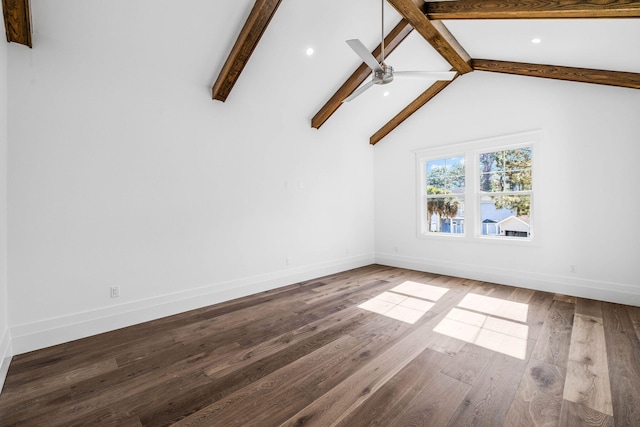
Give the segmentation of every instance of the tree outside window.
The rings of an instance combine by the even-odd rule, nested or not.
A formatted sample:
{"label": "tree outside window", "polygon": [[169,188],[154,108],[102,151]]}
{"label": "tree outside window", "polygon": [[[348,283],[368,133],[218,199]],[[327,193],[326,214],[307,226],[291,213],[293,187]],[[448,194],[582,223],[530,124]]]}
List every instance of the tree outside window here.
{"label": "tree outside window", "polygon": [[[531,233],[530,219],[532,196],[532,150],[530,146],[521,148],[481,153],[479,157],[480,181],[479,179],[481,221],[483,225],[483,234],[516,237],[529,237]],[[491,229],[488,224],[496,224]]]}
{"label": "tree outside window", "polygon": [[427,232],[438,233],[464,234],[464,207],[465,173],[464,156],[458,156],[426,161],[426,200]]}

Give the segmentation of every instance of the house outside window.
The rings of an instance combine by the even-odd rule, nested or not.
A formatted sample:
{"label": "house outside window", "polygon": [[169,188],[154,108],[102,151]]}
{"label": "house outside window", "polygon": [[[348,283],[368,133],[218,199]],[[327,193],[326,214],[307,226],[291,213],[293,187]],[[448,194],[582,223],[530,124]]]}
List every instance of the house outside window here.
{"label": "house outside window", "polygon": [[534,160],[534,145],[539,139],[538,131],[526,133],[416,151],[418,183],[418,237],[430,238],[440,236],[447,238],[507,240],[514,241],[529,241],[533,238]]}
{"label": "house outside window", "polygon": [[531,233],[530,219],[532,188],[532,150],[530,146],[480,153],[478,157],[479,173],[479,192],[481,220],[482,224],[496,223],[497,227],[493,229],[483,227],[483,235],[495,235],[511,237],[529,237]]}
{"label": "house outside window", "polygon": [[426,200],[427,232],[434,233],[464,234],[464,207],[465,175],[464,156],[457,156],[430,160],[426,162],[426,177],[425,196]]}

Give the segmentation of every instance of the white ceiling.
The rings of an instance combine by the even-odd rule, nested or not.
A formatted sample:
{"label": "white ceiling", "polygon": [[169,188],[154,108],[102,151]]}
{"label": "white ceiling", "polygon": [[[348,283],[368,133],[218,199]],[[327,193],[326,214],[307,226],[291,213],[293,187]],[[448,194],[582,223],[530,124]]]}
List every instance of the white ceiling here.
{"label": "white ceiling", "polygon": [[[253,5],[253,0],[214,1],[208,0],[185,0],[178,2],[165,0],[31,0],[34,49],[45,49],[48,43],[64,44],[90,58],[142,72],[165,76],[168,83],[173,80],[201,86],[203,97],[210,97],[211,87]],[[380,0],[329,0],[322,2],[307,0],[284,0],[226,103],[264,103],[272,108],[291,104],[306,120],[310,119],[360,63],[358,59],[344,41],[351,38],[359,38],[372,50],[380,40]],[[450,21],[445,24],[472,57],[636,72],[640,72],[640,19],[599,20],[514,20]],[[430,85],[425,81],[396,81],[389,88],[390,95],[383,98],[381,87],[375,87],[353,102],[341,107],[325,126],[340,116],[372,134]],[[414,31],[386,61],[397,70],[447,70],[450,66]],[[386,33],[401,19],[391,6],[385,5]],[[309,58],[305,53],[306,47],[313,47],[316,53]],[[535,36],[543,42],[536,46],[529,41]]]}

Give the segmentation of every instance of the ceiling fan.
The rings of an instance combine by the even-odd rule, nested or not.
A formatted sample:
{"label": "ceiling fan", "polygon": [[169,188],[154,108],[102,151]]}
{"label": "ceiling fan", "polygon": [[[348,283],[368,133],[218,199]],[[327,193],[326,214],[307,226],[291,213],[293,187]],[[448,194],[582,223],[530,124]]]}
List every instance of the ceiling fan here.
{"label": "ceiling fan", "polygon": [[373,86],[376,85],[384,85],[392,82],[394,77],[405,78],[422,78],[432,80],[452,80],[457,73],[453,71],[438,72],[434,71],[394,71],[392,67],[384,63],[384,0],[381,0],[382,6],[382,31],[381,54],[381,59],[380,64],[359,39],[352,39],[345,41],[363,61],[366,64],[371,68],[373,75],[371,80],[359,88],[341,102],[347,102],[351,101]]}

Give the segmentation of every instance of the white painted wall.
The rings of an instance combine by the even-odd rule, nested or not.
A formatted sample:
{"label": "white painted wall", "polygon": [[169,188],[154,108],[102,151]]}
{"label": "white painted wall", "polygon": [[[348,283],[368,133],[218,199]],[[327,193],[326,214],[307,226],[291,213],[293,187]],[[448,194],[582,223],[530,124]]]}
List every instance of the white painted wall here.
{"label": "white painted wall", "polygon": [[[636,90],[477,72],[461,77],[375,147],[375,231],[376,258],[381,263],[600,299],[640,305],[640,262],[640,229],[638,225],[640,169],[637,165],[640,152],[640,92]],[[534,154],[541,172],[535,178],[535,240],[533,245],[492,244],[417,238],[416,179],[414,150],[540,129],[543,138]],[[576,265],[576,273],[570,273],[570,265]]]}
{"label": "white painted wall", "polygon": [[[353,126],[329,125],[320,132],[310,127],[309,115],[314,112],[305,91],[318,89],[304,79],[304,67],[312,66],[305,57],[274,77],[289,82],[290,93],[279,93],[283,83],[271,84],[260,77],[272,38],[286,38],[287,25],[267,35],[225,104],[211,100],[210,85],[177,65],[187,53],[206,60],[206,55],[186,49],[183,39],[176,41],[174,29],[148,27],[107,45],[92,39],[107,17],[95,16],[98,30],[91,27],[93,14],[81,18],[88,41],[79,39],[77,44],[44,35],[47,29],[35,25],[34,49],[11,50],[9,69],[9,255],[10,320],[15,354],[41,347],[318,276],[373,263],[373,150]],[[168,53],[155,44],[148,50],[139,49],[147,39],[168,40]],[[215,71],[210,60],[200,64],[196,74],[211,74]],[[48,3],[35,1],[33,17],[44,16]],[[108,287],[120,285],[121,297],[111,300]],[[110,13],[112,19],[128,19],[127,14]],[[210,17],[190,17],[206,23]],[[110,21],[108,28],[115,30],[117,23]],[[226,20],[214,11],[211,16]],[[286,20],[287,11],[277,17]],[[70,16],[68,26],[77,22]]]}
{"label": "white painted wall", "polygon": [[5,379],[11,354],[11,348],[8,318],[7,268],[7,44],[1,41],[0,46],[0,392]]}

